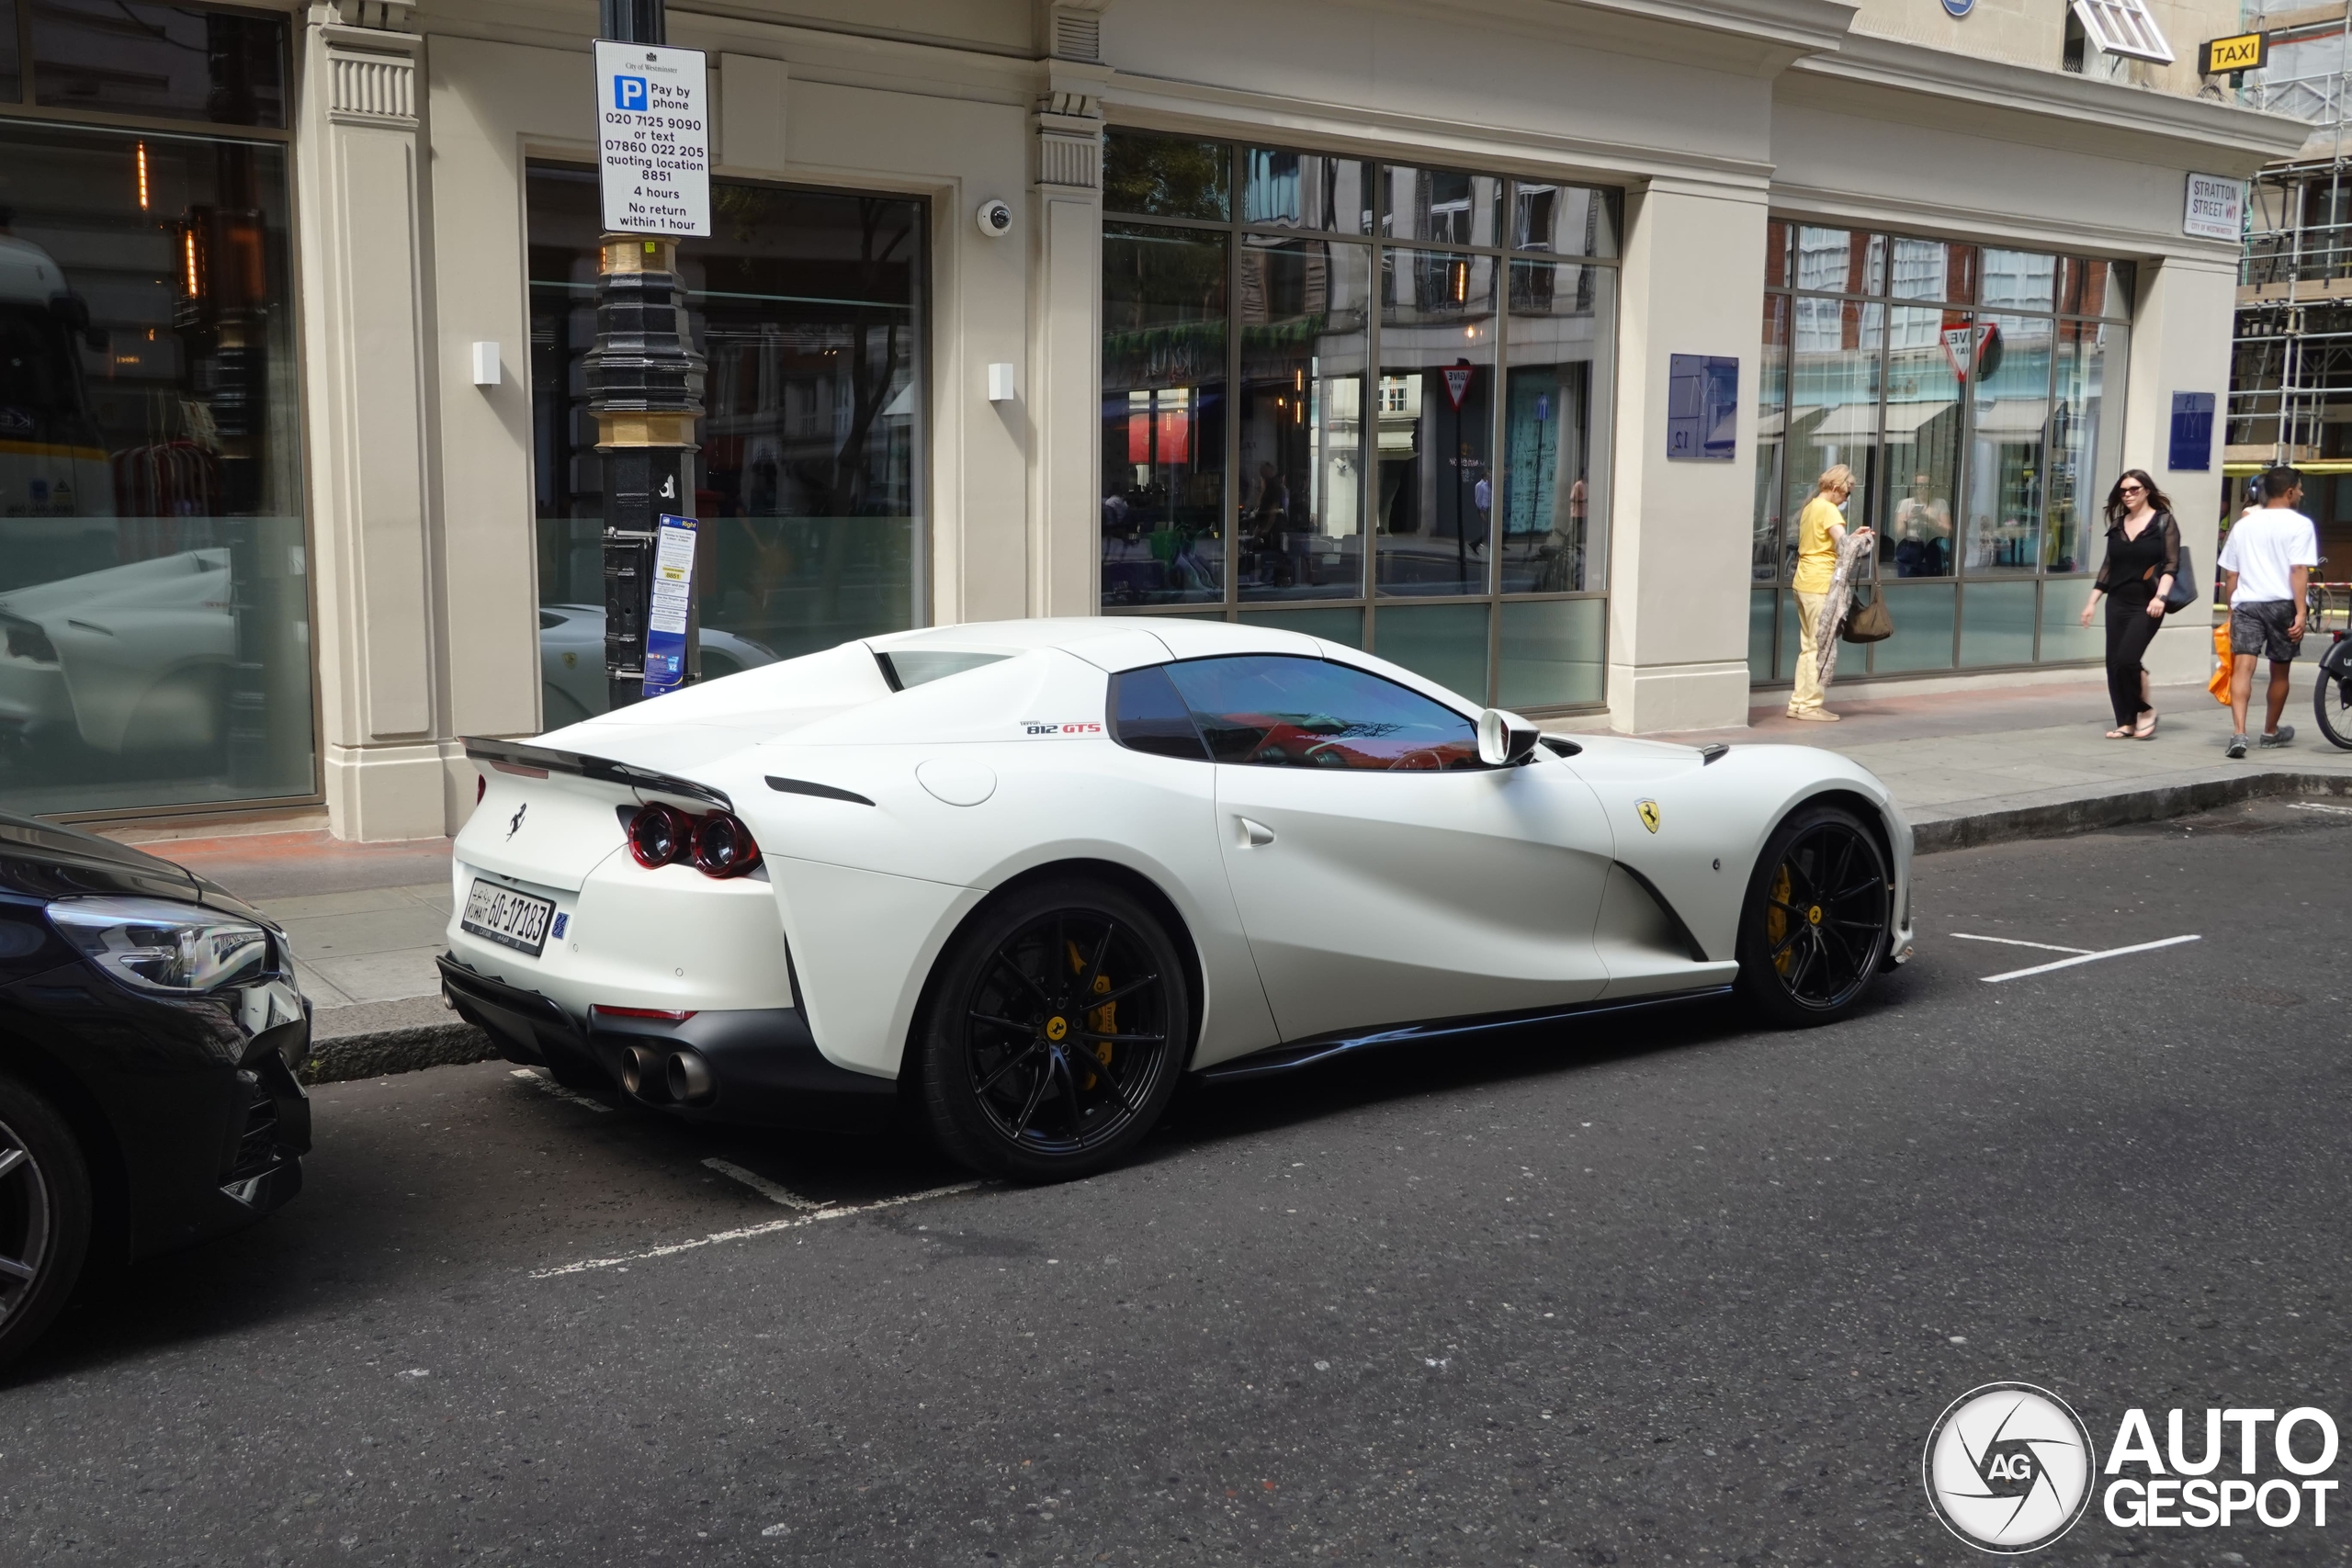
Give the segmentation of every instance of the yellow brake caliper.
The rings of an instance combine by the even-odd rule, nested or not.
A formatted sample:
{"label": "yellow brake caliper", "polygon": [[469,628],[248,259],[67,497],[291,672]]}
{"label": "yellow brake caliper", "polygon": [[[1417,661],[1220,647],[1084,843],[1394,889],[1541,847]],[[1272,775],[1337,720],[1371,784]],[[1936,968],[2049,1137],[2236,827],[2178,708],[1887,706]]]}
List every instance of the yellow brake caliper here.
{"label": "yellow brake caliper", "polygon": [[[1101,1034],[1116,1033],[1115,1013],[1117,1005],[1114,1000],[1091,1010],[1087,1013],[1089,1032]],[[1075,942],[1070,941],[1067,944],[1069,959],[1073,974],[1083,974],[1085,963]],[[1106,1067],[1114,1054],[1112,1043],[1101,1041],[1091,1048],[1091,1054]],[[1113,988],[1112,977],[1107,973],[1097,975],[1091,987],[1095,995],[1105,994]],[[1091,1089],[1094,1085],[1094,1075],[1089,1072],[1080,1090]]]}
{"label": "yellow brake caliper", "polygon": [[1784,976],[1789,974],[1794,959],[1793,945],[1785,951],[1780,951],[1788,935],[1788,917],[1784,907],[1789,901],[1792,886],[1789,867],[1784,862],[1777,870],[1769,893],[1772,901],[1766,913],[1768,950],[1777,953],[1773,962],[1776,971]]}

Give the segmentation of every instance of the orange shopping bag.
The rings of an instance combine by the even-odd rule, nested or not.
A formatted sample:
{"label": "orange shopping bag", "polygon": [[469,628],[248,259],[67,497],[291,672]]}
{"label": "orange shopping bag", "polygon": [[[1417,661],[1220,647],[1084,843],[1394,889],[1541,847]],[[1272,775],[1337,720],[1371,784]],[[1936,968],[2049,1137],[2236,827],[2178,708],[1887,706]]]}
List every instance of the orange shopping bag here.
{"label": "orange shopping bag", "polygon": [[2225,705],[2229,704],[2233,665],[2230,629],[2227,623],[2214,627],[2215,669],[2209,682],[2209,691],[2218,702]]}

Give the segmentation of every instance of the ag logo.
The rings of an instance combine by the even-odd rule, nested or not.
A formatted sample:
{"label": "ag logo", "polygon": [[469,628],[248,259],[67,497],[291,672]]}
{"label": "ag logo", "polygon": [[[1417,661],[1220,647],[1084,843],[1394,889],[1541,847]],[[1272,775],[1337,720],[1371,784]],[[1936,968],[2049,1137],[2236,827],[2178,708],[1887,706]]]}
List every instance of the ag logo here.
{"label": "ag logo", "polygon": [[2019,1555],[2048,1546],[2071,1529],[2088,1506],[2096,1459],[2087,1430],[2070,1407],[2050,1392],[2021,1382],[1999,1382],[1971,1390],[1947,1408],[1932,1428],[1923,1458],[1923,1480],[1939,1520],[1963,1541],[1987,1552]]}
{"label": "ag logo", "polygon": [[1637,803],[1637,813],[1645,829],[1653,835],[1658,831],[1661,813],[1655,800],[1644,799]]}

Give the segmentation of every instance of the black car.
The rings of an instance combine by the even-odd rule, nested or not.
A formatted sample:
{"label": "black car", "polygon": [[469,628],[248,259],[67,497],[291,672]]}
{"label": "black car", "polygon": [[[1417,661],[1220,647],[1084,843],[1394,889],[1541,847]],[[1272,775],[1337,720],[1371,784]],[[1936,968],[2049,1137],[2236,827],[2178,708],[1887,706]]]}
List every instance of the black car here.
{"label": "black car", "polygon": [[308,1100],[293,1072],[309,1048],[310,1020],[282,931],[239,898],[168,862],[89,833],[0,813],[0,1365],[23,1350],[58,1313],[88,1263],[125,1263],[232,1230],[280,1207],[299,1191],[310,1137]]}

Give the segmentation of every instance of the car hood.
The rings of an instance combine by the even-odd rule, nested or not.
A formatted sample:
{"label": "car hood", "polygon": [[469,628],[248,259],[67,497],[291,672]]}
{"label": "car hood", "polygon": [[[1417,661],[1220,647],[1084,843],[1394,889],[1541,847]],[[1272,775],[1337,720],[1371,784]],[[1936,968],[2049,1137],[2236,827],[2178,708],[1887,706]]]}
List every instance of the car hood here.
{"label": "car hood", "polygon": [[259,912],[226,890],[169,861],[94,833],[0,811],[0,887],[41,898],[83,895],[130,895],[198,902],[240,915],[256,917]]}

